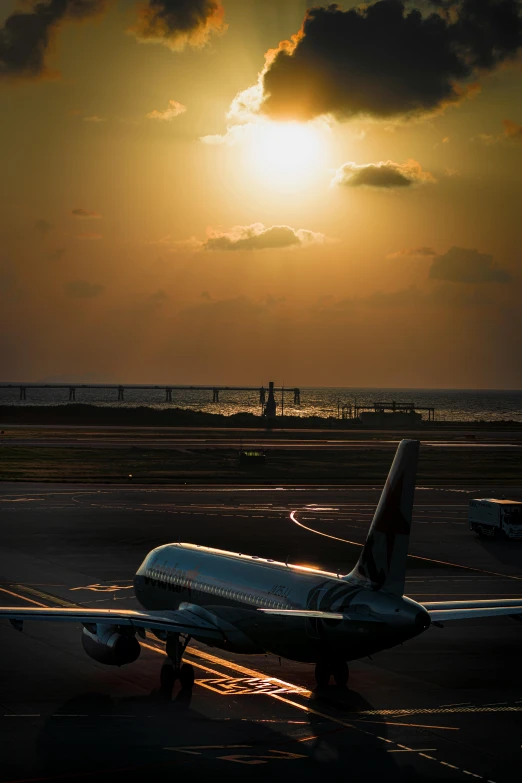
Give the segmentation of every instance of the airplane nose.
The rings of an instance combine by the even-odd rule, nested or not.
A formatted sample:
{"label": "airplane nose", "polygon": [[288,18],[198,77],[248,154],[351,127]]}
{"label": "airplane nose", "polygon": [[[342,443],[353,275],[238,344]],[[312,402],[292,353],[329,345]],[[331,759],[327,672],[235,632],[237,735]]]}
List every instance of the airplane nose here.
{"label": "airplane nose", "polygon": [[421,610],[423,611],[418,612],[415,618],[415,626],[418,630],[419,634],[430,627],[431,623],[431,618],[429,614],[426,610]]}

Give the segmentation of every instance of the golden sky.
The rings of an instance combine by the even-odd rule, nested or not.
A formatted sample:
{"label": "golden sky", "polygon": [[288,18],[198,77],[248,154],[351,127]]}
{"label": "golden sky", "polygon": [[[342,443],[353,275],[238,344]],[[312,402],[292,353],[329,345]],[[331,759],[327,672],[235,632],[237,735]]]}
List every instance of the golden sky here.
{"label": "golden sky", "polygon": [[255,384],[272,380],[289,385],[473,388],[522,388],[521,245],[522,124],[521,79],[522,9],[516,0],[473,0],[403,4],[397,0],[379,0],[364,7],[349,3],[320,8],[297,0],[48,0],[3,0],[0,9],[1,188],[0,193],[0,348],[2,380],[62,379],[121,382]]}

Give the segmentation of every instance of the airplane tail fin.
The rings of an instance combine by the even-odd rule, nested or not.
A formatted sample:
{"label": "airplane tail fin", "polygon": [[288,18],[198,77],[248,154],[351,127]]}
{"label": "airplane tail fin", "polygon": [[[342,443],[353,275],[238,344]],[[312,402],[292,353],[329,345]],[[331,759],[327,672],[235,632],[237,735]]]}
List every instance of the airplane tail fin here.
{"label": "airplane tail fin", "polygon": [[348,581],[353,581],[375,590],[382,590],[402,596],[404,592],[405,574],[409,542],[419,447],[419,440],[402,440],[399,445],[373,518],[371,526],[359,560],[353,571],[344,578]]}

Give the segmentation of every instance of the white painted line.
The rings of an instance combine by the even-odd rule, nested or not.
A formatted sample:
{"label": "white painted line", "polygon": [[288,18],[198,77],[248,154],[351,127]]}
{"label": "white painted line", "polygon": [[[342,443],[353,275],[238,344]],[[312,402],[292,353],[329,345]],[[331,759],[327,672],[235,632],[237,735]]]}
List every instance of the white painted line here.
{"label": "white painted line", "polygon": [[19,717],[26,718],[41,717],[41,715],[39,714],[21,714],[7,713],[9,714],[4,714],[3,718],[4,717]]}

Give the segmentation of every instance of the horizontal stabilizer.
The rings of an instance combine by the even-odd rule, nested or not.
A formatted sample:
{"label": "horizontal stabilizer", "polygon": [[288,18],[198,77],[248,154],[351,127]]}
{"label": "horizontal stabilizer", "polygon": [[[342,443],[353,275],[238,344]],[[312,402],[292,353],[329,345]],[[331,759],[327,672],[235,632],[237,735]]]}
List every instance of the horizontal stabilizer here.
{"label": "horizontal stabilizer", "polygon": [[327,620],[329,619],[336,620],[349,619],[347,615],[334,612],[327,612],[312,610],[273,609],[260,609],[257,610],[266,614],[294,617],[321,619]]}
{"label": "horizontal stabilizer", "polygon": [[453,609],[429,610],[429,616],[433,622],[444,622],[454,620],[462,620],[477,619],[500,616],[522,615],[522,600],[518,606],[500,607],[488,607]]}
{"label": "horizontal stabilizer", "polygon": [[422,602],[422,606],[429,612],[441,610],[460,609],[468,609],[512,607],[518,607],[522,606],[522,597],[518,598],[506,599],[477,599],[465,601]]}

